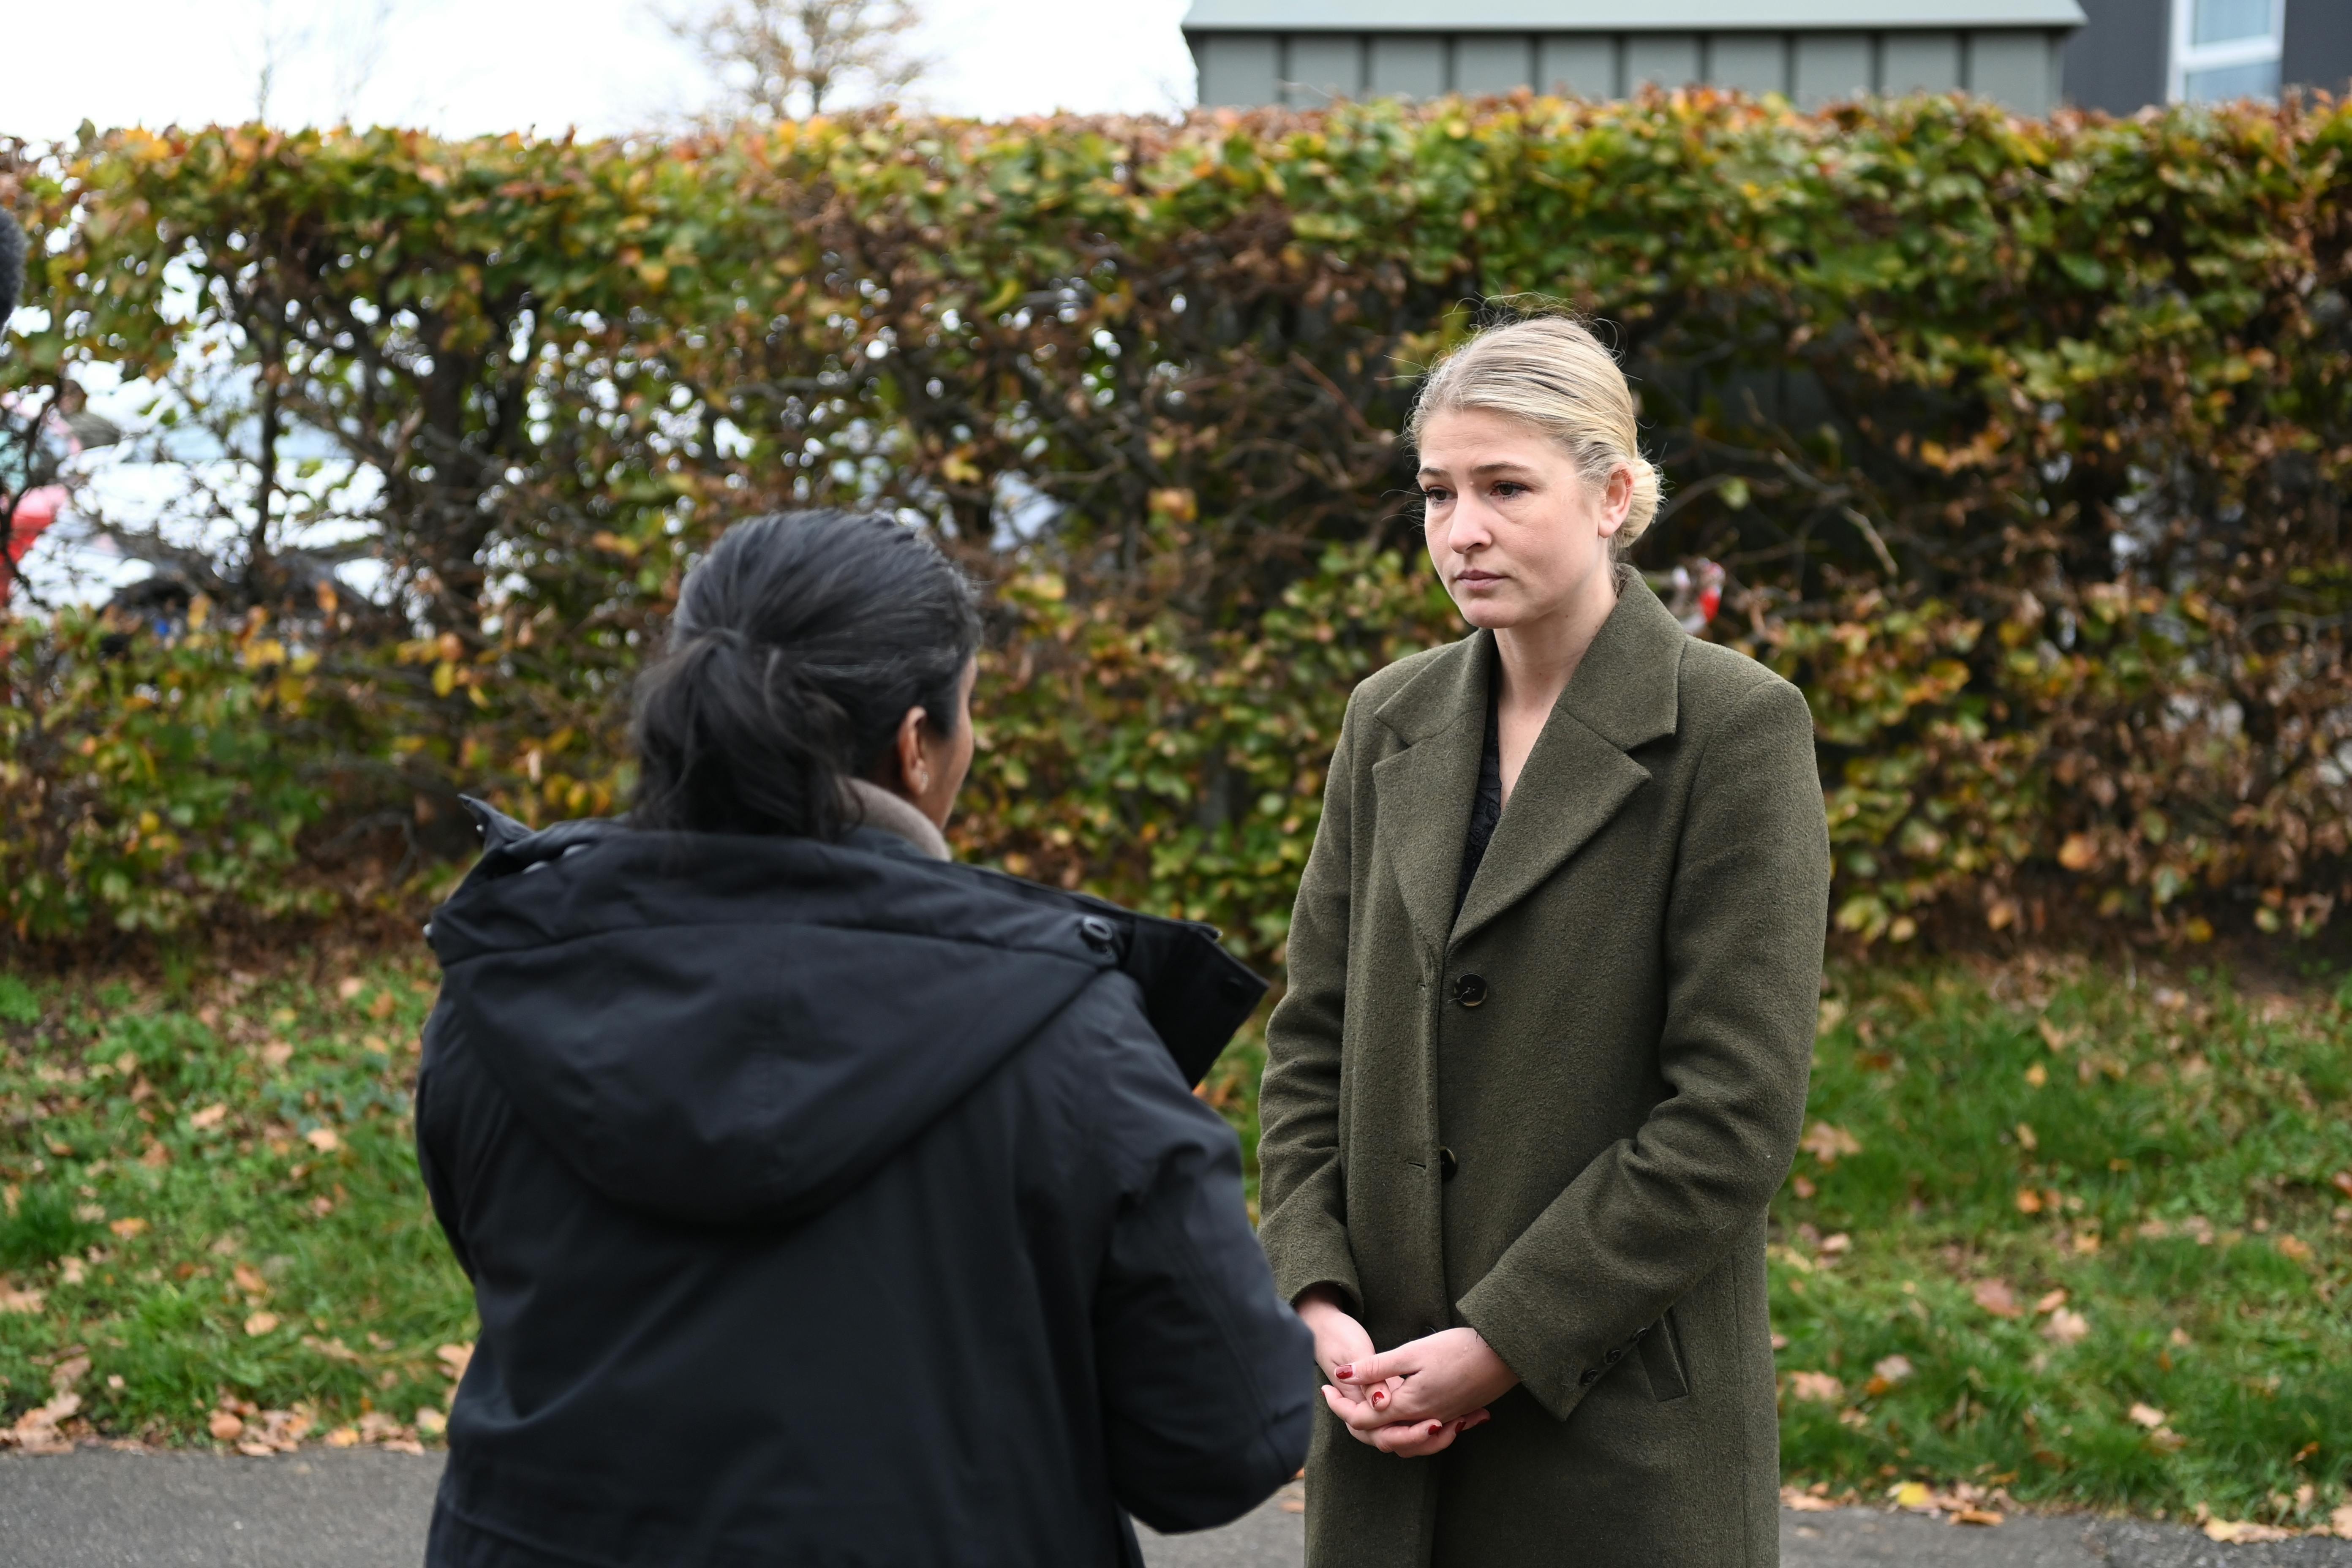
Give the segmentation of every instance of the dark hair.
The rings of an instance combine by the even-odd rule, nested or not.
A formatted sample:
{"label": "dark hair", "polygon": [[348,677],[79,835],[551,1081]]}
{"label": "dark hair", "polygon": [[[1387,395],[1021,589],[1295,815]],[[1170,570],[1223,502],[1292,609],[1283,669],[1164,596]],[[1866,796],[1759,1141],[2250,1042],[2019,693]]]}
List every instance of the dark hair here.
{"label": "dark hair", "polygon": [[960,680],[980,643],[980,622],[971,584],[927,536],[886,516],[826,509],[763,515],[733,525],[685,581],[667,649],[638,679],[632,736],[641,771],[631,816],[642,826],[688,831],[786,835],[836,839],[855,823],[844,783],[871,773],[884,760],[908,710],[919,705],[936,732],[953,733]]}
{"label": "dark hair", "polygon": [[14,216],[0,209],[0,327],[5,327],[6,320],[18,303],[25,278],[26,239]]}

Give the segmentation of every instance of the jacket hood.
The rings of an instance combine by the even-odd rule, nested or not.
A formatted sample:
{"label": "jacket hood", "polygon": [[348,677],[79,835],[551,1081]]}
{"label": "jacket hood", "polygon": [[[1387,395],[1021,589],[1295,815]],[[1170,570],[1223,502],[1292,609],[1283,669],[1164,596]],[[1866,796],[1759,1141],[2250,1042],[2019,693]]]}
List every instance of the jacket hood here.
{"label": "jacket hood", "polygon": [[694,1224],[785,1221],[823,1211],[965,1096],[1108,969],[1128,971],[1179,1064],[1196,1079],[1265,989],[1202,928],[1146,917],[982,870],[931,860],[870,827],[837,846],[803,838],[650,832],[607,821],[565,823],[535,832],[470,801],[482,827],[487,853],[425,931],[445,975],[438,1026],[479,1057],[520,1112],[581,1176],[617,1203]]}

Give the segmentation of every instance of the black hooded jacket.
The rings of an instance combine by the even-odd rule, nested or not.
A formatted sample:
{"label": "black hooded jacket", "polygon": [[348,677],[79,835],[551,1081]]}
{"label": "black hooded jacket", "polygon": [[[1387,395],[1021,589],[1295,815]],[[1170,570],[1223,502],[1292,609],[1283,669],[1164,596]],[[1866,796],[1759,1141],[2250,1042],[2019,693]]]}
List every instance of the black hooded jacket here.
{"label": "black hooded jacket", "polygon": [[1310,1337],[1277,1299],[1244,1210],[1236,1140],[1176,1065],[1223,1042],[1262,988],[1192,929],[923,857],[902,840],[866,827],[843,843],[632,831],[616,824],[570,824],[534,834],[492,818],[485,859],[427,930],[445,973],[415,1097],[420,1157],[437,1216],[477,1291],[481,1333],[457,1397],[427,1562],[448,1568],[546,1564],[1103,1564],[1140,1563],[1128,1513],[1166,1531],[1223,1523],[1265,1498],[1303,1462],[1314,1390]]}

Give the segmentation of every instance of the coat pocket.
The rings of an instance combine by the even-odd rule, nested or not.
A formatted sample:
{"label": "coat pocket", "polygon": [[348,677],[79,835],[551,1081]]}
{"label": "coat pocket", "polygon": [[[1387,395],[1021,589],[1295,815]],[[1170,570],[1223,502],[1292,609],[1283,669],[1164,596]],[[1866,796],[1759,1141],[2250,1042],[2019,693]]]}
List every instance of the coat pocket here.
{"label": "coat pocket", "polygon": [[1691,1392],[1671,1308],[1640,1337],[1640,1354],[1654,1397],[1660,1404],[1685,1398]]}

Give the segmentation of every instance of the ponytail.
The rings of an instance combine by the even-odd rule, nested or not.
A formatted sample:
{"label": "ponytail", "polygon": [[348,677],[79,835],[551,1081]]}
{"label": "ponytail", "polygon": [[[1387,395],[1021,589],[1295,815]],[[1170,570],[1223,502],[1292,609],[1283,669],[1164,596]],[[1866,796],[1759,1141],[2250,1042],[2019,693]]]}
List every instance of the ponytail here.
{"label": "ponytail", "polygon": [[835,840],[854,824],[845,784],[883,765],[908,709],[921,707],[936,733],[952,734],[962,673],[979,647],[979,619],[971,584],[928,538],[886,517],[825,509],[761,516],[734,526],[686,580],[668,650],[639,678],[632,734],[641,770],[631,817],[641,826],[685,831],[789,835]]}

